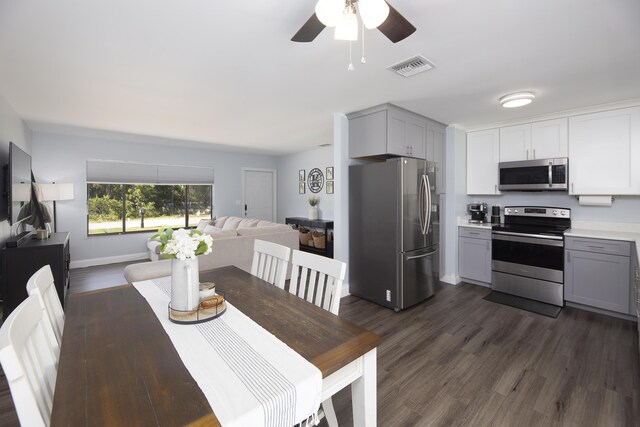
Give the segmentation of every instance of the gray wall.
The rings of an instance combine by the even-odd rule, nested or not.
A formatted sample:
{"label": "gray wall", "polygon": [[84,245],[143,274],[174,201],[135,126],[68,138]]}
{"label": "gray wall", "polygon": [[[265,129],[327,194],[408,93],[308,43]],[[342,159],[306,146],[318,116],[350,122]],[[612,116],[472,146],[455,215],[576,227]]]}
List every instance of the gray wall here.
{"label": "gray wall", "polygon": [[[13,142],[29,154],[32,152],[32,132],[26,124],[17,114],[4,98],[0,94],[0,166],[4,166],[8,163],[9,143]],[[2,247],[7,238],[10,237],[11,229],[8,220],[4,220],[0,222],[0,247]],[[0,195],[0,218],[6,218],[8,206],[7,199]],[[0,174],[0,193],[3,193],[5,189],[4,174]]]}
{"label": "gray wall", "polygon": [[[326,194],[326,168],[333,166],[333,147],[328,146],[307,151],[279,157],[278,162],[278,222],[284,222],[285,217],[308,217],[308,198],[313,195],[319,197],[320,201],[319,205],[320,219],[334,219],[334,194]],[[312,194],[307,185],[305,194],[299,194],[298,185],[298,173],[300,169],[304,169],[307,175],[312,168],[319,168],[325,176],[325,185],[319,193]]]}
{"label": "gray wall", "polygon": [[121,257],[143,253],[146,249],[145,243],[150,234],[139,234],[87,237],[86,176],[86,159],[118,160],[180,165],[204,166],[213,167],[215,176],[214,200],[214,215],[241,215],[241,167],[250,167],[275,169],[277,165],[277,156],[245,154],[196,148],[178,148],[182,142],[175,140],[175,146],[131,142],[119,140],[117,136],[102,138],[66,135],[41,132],[33,132],[33,169],[38,182],[47,182],[74,183],[75,200],[57,203],[57,230],[71,232],[70,244],[73,261],[86,260],[108,257]]}

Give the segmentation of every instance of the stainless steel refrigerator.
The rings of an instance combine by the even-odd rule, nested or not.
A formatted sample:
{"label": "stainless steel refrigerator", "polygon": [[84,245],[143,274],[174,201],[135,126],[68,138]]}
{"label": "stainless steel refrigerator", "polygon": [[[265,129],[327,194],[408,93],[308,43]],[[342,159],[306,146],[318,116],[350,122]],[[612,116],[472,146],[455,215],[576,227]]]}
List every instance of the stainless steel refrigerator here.
{"label": "stainless steel refrigerator", "polygon": [[439,278],[439,200],[435,190],[436,186],[435,163],[411,158],[394,158],[383,162],[349,166],[349,290],[351,294],[399,311],[425,300],[434,294]]}

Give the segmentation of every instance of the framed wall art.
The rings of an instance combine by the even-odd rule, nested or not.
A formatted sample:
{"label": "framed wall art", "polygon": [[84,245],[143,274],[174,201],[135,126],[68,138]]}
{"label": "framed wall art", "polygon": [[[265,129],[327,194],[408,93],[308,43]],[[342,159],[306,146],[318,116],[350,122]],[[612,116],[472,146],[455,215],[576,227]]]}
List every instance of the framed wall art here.
{"label": "framed wall art", "polygon": [[311,192],[313,193],[317,193],[321,191],[324,185],[324,176],[322,172],[319,168],[313,168],[309,173],[307,179],[307,183]]}
{"label": "framed wall art", "polygon": [[299,194],[305,194],[306,190],[306,186],[304,181],[300,181],[302,182],[299,182]]}
{"label": "framed wall art", "polygon": [[327,181],[326,184],[326,193],[329,194],[334,194],[334,181]]}
{"label": "framed wall art", "polygon": [[299,170],[299,180],[300,182],[305,181],[305,170]]}
{"label": "framed wall art", "polygon": [[326,170],[326,180],[329,181],[333,180],[334,178],[334,168],[332,167],[327,167]]}

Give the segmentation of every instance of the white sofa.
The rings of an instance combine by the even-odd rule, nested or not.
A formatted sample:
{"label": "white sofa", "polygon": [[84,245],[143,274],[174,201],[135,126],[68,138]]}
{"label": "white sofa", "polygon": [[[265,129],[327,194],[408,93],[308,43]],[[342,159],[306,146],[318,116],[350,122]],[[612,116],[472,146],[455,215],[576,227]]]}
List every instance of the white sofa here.
{"label": "white sofa", "polygon": [[[253,257],[253,249],[255,238],[276,243],[295,249],[299,249],[299,242],[298,231],[287,225],[260,220],[235,217],[222,217],[212,220],[202,220],[197,228],[204,233],[209,233],[213,237],[212,254],[198,256],[199,270],[203,271],[223,266],[234,265],[248,272],[250,271]],[[167,259],[163,259],[159,253],[159,242],[149,240],[147,244],[152,261],[128,265],[123,272],[128,283],[171,275],[171,262]]]}

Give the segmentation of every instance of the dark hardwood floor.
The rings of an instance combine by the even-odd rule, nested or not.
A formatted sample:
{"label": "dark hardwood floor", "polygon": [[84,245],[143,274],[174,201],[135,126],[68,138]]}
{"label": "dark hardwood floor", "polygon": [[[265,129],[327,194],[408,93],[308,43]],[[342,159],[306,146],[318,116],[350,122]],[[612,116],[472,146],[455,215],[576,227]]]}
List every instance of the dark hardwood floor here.
{"label": "dark hardwood floor", "polygon": [[[640,374],[636,323],[571,308],[564,308],[557,320],[483,300],[489,289],[469,284],[455,286],[443,285],[435,297],[411,309],[397,313],[355,297],[342,299],[340,315],[381,335],[383,340],[378,350],[378,425],[383,426],[629,426],[640,426]],[[333,398],[340,425],[352,425],[350,392],[347,388]]]}
{"label": "dark hardwood floor", "polygon": [[[557,320],[483,300],[489,289],[468,284],[458,286],[442,285],[435,297],[413,308],[397,313],[355,297],[343,298],[339,315],[380,335],[384,338],[378,350],[378,426],[640,426],[640,372],[636,323],[571,308],[564,308]],[[123,284],[122,270],[126,264],[72,270],[72,293]],[[11,426],[17,423],[6,381],[0,370],[0,426]],[[333,398],[340,426],[352,426],[350,388],[346,388]]]}

